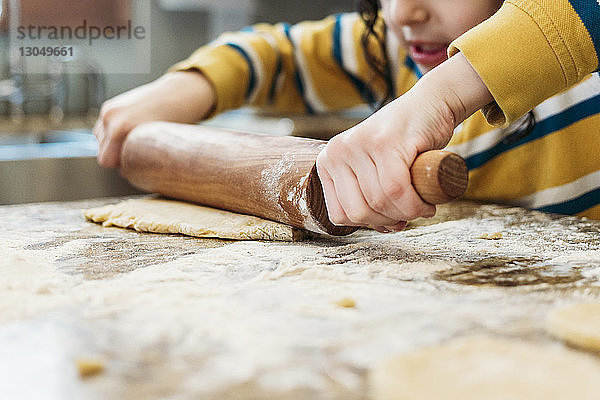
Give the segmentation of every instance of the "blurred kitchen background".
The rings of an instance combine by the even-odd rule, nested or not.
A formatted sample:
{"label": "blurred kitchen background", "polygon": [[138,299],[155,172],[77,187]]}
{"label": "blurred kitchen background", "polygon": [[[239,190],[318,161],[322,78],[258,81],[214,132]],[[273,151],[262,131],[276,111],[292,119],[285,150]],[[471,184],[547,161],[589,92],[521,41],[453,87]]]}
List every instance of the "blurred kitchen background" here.
{"label": "blurred kitchen background", "polygon": [[[83,199],[135,193],[136,191],[120,178],[118,171],[100,168],[95,161],[96,143],[91,131],[101,103],[106,99],[157,78],[172,64],[186,57],[197,48],[225,30],[236,30],[256,22],[295,22],[308,19],[319,19],[330,14],[355,9],[353,0],[305,1],[266,0],[2,0],[0,76],[0,204]],[[123,43],[117,40],[98,40],[89,54],[77,61],[78,72],[68,71],[69,63],[47,63],[44,74],[28,74],[18,53],[9,50],[9,26],[45,23],[55,25],[80,24],[83,17],[78,14],[93,15],[104,24],[116,23],[147,9],[150,7],[151,54],[132,54],[124,49]],[[313,117],[259,115],[249,109],[226,113],[207,123],[234,129],[250,126],[261,132],[279,134],[299,134],[319,137],[348,125],[361,118],[363,113]],[[109,73],[143,61],[135,57],[150,57],[150,73]]]}

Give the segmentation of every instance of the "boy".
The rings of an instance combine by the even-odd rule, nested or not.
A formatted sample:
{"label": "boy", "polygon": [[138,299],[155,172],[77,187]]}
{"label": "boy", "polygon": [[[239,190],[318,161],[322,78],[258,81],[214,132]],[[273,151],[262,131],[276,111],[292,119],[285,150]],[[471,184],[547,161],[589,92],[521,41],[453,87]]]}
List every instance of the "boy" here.
{"label": "boy", "polygon": [[[247,31],[226,35],[197,51],[187,60],[175,66],[175,72],[105,103],[95,131],[100,143],[99,162],[106,166],[118,166],[119,147],[131,128],[150,119],[192,123],[210,115],[248,103],[290,112],[319,112],[350,107],[362,102],[378,103],[402,95],[363,122],[333,138],[316,160],[331,220],[336,224],[372,226],[383,232],[402,229],[408,219],[435,214],[435,207],[422,202],[410,184],[408,169],[418,153],[448,145],[466,158],[470,168],[469,198],[516,203],[528,207],[600,218],[600,160],[591,149],[600,148],[597,114],[600,89],[597,74],[588,75],[598,67],[600,5],[593,0],[562,0],[510,1],[488,0],[381,0],[381,15],[375,1],[362,1],[361,21],[357,14],[344,14],[316,22],[274,26],[258,25]],[[492,129],[480,113],[466,119],[481,107],[489,123],[507,126],[545,99],[579,82],[583,83],[531,113],[525,128]],[[453,56],[445,61],[446,48]]]}

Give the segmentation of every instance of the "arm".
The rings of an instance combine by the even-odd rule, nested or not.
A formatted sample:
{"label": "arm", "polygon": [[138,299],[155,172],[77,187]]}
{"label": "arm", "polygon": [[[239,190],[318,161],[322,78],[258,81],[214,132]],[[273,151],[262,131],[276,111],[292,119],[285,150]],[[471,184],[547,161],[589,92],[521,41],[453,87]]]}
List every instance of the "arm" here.
{"label": "arm", "polygon": [[323,185],[326,203],[331,221],[335,224],[354,226],[372,226],[382,232],[403,229],[406,221],[421,216],[434,216],[435,207],[422,201],[410,183],[409,169],[417,155],[427,150],[441,149],[448,143],[456,126],[478,109],[492,101],[490,93],[470,64],[461,54],[457,54],[421,78],[415,86],[404,95],[390,103],[363,122],[333,138],[319,155],[317,161],[317,169]]}
{"label": "arm", "polygon": [[214,90],[209,81],[197,72],[176,72],[167,74],[155,81],[122,94],[105,102],[101,109],[99,118],[94,128],[94,133],[99,143],[98,160],[99,164],[106,167],[118,167],[122,143],[130,131],[136,126],[144,122],[161,120],[166,121],[188,123],[197,122],[210,112],[216,102]]}
{"label": "arm", "polygon": [[[359,42],[364,25],[356,12],[333,16],[316,22],[303,22],[293,26],[282,24],[275,25],[259,24],[240,32],[226,33],[213,42],[199,49],[187,59],[175,65],[170,73],[154,82],[123,94],[105,103],[94,131],[100,143],[98,160],[102,166],[118,167],[121,144],[131,129],[142,122],[157,120],[188,123],[196,122],[220,112],[247,104],[280,111],[297,113],[330,111],[348,108],[377,98],[384,85],[374,79]],[[382,23],[377,29],[384,29]]]}
{"label": "arm", "polygon": [[546,99],[578,82],[591,72],[598,70],[598,55],[600,51],[600,4],[595,0],[507,0],[499,11],[488,20],[472,29],[456,40],[450,50],[451,58],[430,72],[409,91],[362,123],[333,139],[319,156],[317,163],[331,220],[336,224],[372,226],[381,231],[402,229],[408,219],[435,214],[434,207],[423,202],[412,188],[408,169],[417,154],[424,151],[443,147],[450,139],[454,127],[481,107],[490,124],[507,125]]}

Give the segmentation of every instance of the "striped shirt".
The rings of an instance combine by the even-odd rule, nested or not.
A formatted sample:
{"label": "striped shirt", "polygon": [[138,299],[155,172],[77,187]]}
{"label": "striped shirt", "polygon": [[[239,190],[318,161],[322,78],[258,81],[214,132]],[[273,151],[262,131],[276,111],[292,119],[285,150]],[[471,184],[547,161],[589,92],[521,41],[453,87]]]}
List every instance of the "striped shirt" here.
{"label": "striped shirt", "polygon": [[[470,184],[465,197],[475,200],[507,203],[544,211],[600,218],[600,77],[597,71],[600,29],[597,0],[535,0],[508,0],[494,17],[482,24],[503,25],[502,16],[507,13],[515,20],[514,13],[533,3],[555,8],[557,1],[565,3],[584,24],[583,30],[590,44],[583,54],[572,57],[573,69],[559,59],[556,79],[544,82],[543,90],[536,90],[535,95],[515,96],[492,79],[499,71],[492,71],[508,54],[495,55],[471,45],[471,30],[452,44],[466,56],[483,78],[496,100],[485,113],[476,113],[458,126],[448,148],[463,156],[468,163]],[[210,44],[199,49],[186,60],[173,67],[178,70],[200,69],[214,85],[218,99],[215,113],[247,104],[284,112],[319,113],[339,110],[374,101],[384,90],[384,82],[369,68],[360,40],[365,27],[357,13],[343,13],[318,21],[275,25],[259,24],[234,33],[226,33]],[[421,76],[415,64],[390,33],[386,42],[388,59],[393,72],[395,96],[403,95]],[[519,116],[533,108],[536,124],[526,135],[515,130]],[[581,29],[565,35],[581,48]],[[531,17],[526,11],[522,13],[532,20],[533,29],[544,22]],[[538,75],[530,75],[523,85],[533,81],[539,87]],[[474,48],[483,53],[481,62]],[[539,104],[541,100],[569,88]],[[561,52],[552,47],[553,57]],[[385,27],[380,23],[377,28],[380,33]],[[504,124],[501,128],[489,123]],[[513,79],[524,79],[520,74]],[[586,17],[590,12],[596,16]]]}

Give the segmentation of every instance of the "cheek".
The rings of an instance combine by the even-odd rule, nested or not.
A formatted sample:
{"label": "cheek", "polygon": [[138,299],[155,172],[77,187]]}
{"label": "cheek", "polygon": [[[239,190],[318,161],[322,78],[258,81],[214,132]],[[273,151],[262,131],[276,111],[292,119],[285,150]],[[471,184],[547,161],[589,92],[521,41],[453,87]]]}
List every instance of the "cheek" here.
{"label": "cheek", "polygon": [[389,35],[393,35],[394,37],[398,42],[398,44],[405,46],[406,44],[404,38],[402,25],[398,23],[394,23],[394,21],[388,18],[384,17],[384,21],[385,21],[388,32]]}
{"label": "cheek", "polygon": [[402,24],[395,19],[392,10],[391,2],[388,0],[383,0],[380,2],[381,6],[381,14],[386,25],[393,33],[398,39],[401,39]]}

